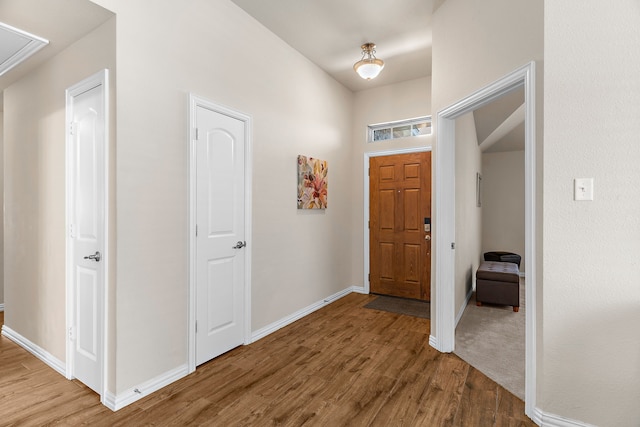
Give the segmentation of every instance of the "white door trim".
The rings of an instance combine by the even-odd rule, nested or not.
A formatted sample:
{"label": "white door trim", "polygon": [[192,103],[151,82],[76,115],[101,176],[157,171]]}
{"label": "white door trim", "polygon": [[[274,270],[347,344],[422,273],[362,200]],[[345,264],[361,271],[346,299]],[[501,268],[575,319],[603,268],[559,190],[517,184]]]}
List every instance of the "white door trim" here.
{"label": "white door trim", "polygon": [[415,147],[383,151],[365,152],[364,157],[363,179],[364,183],[364,210],[363,214],[364,220],[364,243],[363,247],[364,257],[364,293],[370,294],[370,283],[369,279],[370,267],[370,239],[369,235],[370,201],[369,166],[370,158],[375,157],[388,156],[424,152],[428,152],[433,149],[429,146]]}
{"label": "white door trim", "polygon": [[451,246],[455,239],[455,119],[488,103],[517,87],[524,87],[525,99],[525,260],[527,267],[527,283],[525,289],[527,305],[526,315],[525,396],[525,413],[531,418],[534,414],[536,391],[536,287],[537,283],[536,272],[536,178],[535,87],[535,62],[530,62],[498,80],[439,112],[437,116],[437,129],[435,197],[434,233],[436,262],[435,269],[435,313],[436,327],[430,338],[430,344],[441,352],[453,352],[455,344],[455,314],[454,299],[455,256]]}
{"label": "white door trim", "polygon": [[196,111],[199,106],[239,120],[244,123],[245,139],[245,200],[245,226],[244,230],[247,243],[245,258],[245,318],[244,345],[249,344],[251,340],[251,297],[252,221],[252,120],[250,116],[227,107],[217,104],[193,94],[189,94],[189,127],[188,132],[189,152],[189,300],[188,329],[187,333],[188,339],[188,361],[189,373],[194,372],[196,368],[196,333],[195,329],[196,319],[196,215],[197,209],[196,186],[197,179],[196,168],[197,161],[196,140]]}
{"label": "white door trim", "polygon": [[109,143],[110,138],[109,131],[109,69],[104,69],[70,87],[65,91],[66,103],[65,130],[66,139],[65,144],[65,161],[66,209],[65,213],[66,221],[65,235],[66,253],[66,270],[65,274],[66,292],[66,379],[74,379],[73,366],[73,342],[70,335],[75,322],[75,313],[74,306],[75,302],[73,274],[73,240],[70,234],[72,207],[73,178],[70,166],[73,160],[69,157],[73,141],[68,130],[73,119],[72,98],[98,86],[102,86],[104,119],[104,173],[104,225],[102,238],[103,246],[101,262],[103,262],[104,274],[103,278],[102,307],[103,318],[101,319],[100,332],[102,340],[102,351],[100,363],[101,369],[101,380],[100,395],[101,403],[105,403],[107,392],[107,382],[108,368],[107,364],[108,344],[108,321],[109,253],[108,237],[109,233]]}

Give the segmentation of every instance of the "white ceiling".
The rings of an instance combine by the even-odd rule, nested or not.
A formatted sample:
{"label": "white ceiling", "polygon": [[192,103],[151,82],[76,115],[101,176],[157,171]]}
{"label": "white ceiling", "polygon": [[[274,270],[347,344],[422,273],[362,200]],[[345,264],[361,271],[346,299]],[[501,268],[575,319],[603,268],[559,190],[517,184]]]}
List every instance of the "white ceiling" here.
{"label": "white ceiling", "polygon": [[[275,0],[266,1],[245,0],[231,0],[287,43],[351,90],[356,91],[418,78],[431,75],[431,19],[433,12],[445,0],[405,0],[401,2],[390,0]],[[361,58],[361,44],[371,41],[377,45],[377,57],[385,61],[385,68],[376,79],[368,81],[361,79],[353,70],[353,64]]]}
{"label": "white ceiling", "polygon": [[491,152],[520,151],[524,150],[524,107],[525,97],[523,88],[518,88],[485,105],[473,111],[476,128],[478,143],[483,152]]}
{"label": "white ceiling", "polygon": [[[19,65],[13,68],[0,77],[0,92],[10,85],[96,28],[113,16],[112,13],[87,0],[0,0],[0,21],[10,26],[50,41],[50,43]],[[7,50],[11,48],[12,39],[5,39],[0,32],[0,50],[6,56],[10,56]],[[0,111],[2,111],[2,97],[0,97]]]}
{"label": "white ceiling", "polygon": [[[350,89],[355,91],[431,75],[431,14],[446,0],[405,0],[400,4],[390,0],[378,0],[374,2],[367,0],[272,0],[268,2],[252,0],[231,0],[281,38]],[[0,22],[49,40],[50,44],[19,66],[0,77],[0,91],[67,47],[110,18],[112,13],[87,0],[0,0]],[[370,81],[363,80],[356,75],[351,66],[361,57],[360,45],[366,42],[377,43],[377,56],[385,61],[385,68],[379,77]],[[0,34],[0,51],[4,43]]]}
{"label": "white ceiling", "polygon": [[[432,14],[447,0],[405,0],[401,2],[386,0],[274,0],[267,1],[246,0],[231,0],[271,31],[352,91],[357,91],[431,75],[432,44],[431,27]],[[523,150],[524,145],[523,117],[521,121],[516,111],[524,102],[524,91],[515,91],[474,112],[479,143],[491,138],[481,149],[488,152]],[[385,61],[385,68],[376,79],[368,81],[361,79],[352,69],[354,63],[361,58],[360,45],[366,42],[374,42],[377,46],[377,57]]]}
{"label": "white ceiling", "polygon": [[[405,0],[401,3],[393,0],[272,0],[268,1],[246,0],[231,0],[270,30],[351,90],[357,91],[431,75],[431,20],[433,13],[447,0]],[[25,61],[0,77],[0,92],[13,83],[112,17],[112,13],[87,0],[0,0],[0,22],[48,40],[50,43]],[[522,95],[511,95],[503,105],[488,106],[476,112],[476,123],[481,140],[496,129],[521,103]],[[368,81],[359,78],[351,67],[361,56],[360,45],[366,42],[377,43],[377,56],[385,61],[385,68],[376,79]],[[519,149],[522,144],[521,129],[518,125],[493,146],[491,151]],[[0,54],[11,55],[6,50],[9,45],[0,32]],[[0,95],[0,111],[2,111],[2,99]]]}
{"label": "white ceiling", "polygon": [[0,22],[0,76],[4,74],[14,67],[25,60],[39,50],[48,44],[48,41],[37,37],[14,28]]}

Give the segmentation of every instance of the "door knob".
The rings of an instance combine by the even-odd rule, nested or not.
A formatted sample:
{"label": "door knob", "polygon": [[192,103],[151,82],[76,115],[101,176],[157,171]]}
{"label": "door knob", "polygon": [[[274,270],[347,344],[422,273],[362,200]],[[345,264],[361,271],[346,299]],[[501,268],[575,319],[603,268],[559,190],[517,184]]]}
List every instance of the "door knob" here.
{"label": "door knob", "polygon": [[431,240],[431,236],[429,235],[425,235],[425,240],[429,241]]}
{"label": "door knob", "polygon": [[99,262],[101,258],[101,255],[99,251],[96,251],[95,254],[86,256],[85,255],[84,259],[96,260],[94,261]]}
{"label": "door knob", "polygon": [[242,241],[238,241],[236,245],[237,246],[231,247],[234,249],[241,249],[241,248],[246,246],[246,242]]}

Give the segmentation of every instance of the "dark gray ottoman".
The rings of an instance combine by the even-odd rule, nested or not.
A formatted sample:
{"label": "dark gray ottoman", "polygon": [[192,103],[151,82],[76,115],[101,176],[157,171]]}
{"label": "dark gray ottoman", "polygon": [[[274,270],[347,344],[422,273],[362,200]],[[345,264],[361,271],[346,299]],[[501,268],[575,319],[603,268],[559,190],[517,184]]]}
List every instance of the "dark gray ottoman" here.
{"label": "dark gray ottoman", "polygon": [[484,253],[484,261],[488,261],[509,262],[514,263],[518,265],[518,268],[520,268],[521,256],[517,254],[509,252],[499,251],[488,252]]}
{"label": "dark gray ottoman", "polygon": [[480,306],[484,303],[512,306],[514,312],[519,312],[519,271],[517,263],[486,261],[481,264],[476,273],[476,297],[477,305]]}

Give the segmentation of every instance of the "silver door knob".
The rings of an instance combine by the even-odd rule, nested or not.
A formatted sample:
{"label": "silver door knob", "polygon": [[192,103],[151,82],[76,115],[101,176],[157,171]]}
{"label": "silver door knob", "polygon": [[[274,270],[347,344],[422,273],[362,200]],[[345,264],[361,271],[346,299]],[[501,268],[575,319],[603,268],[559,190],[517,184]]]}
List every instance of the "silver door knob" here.
{"label": "silver door knob", "polygon": [[99,262],[101,258],[101,255],[99,251],[95,251],[97,252],[93,255],[89,255],[84,257],[84,259],[88,259],[93,260],[97,262]]}
{"label": "silver door knob", "polygon": [[237,246],[232,247],[232,249],[241,249],[241,248],[246,246],[246,242],[242,241],[238,241],[236,245]]}

